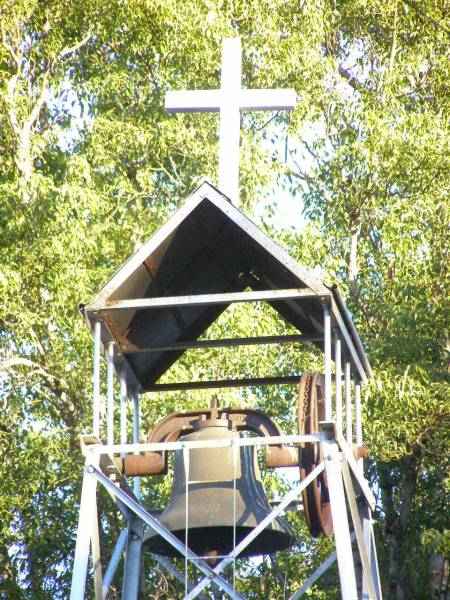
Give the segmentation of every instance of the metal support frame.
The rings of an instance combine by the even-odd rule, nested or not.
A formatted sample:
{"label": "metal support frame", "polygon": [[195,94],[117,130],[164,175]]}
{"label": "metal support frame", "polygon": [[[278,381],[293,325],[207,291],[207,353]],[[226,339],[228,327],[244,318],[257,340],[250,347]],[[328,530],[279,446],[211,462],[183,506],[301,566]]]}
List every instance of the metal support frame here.
{"label": "metal support frame", "polygon": [[[98,536],[97,505],[97,481],[85,470],[82,487],[75,553],[72,576],[72,580],[70,600],[84,600],[85,587],[89,560],[89,549],[92,542],[94,573],[96,600],[99,600],[98,591],[98,579],[101,585],[101,570],[99,553]],[[99,463],[99,457],[92,457],[92,471]]]}
{"label": "metal support frame", "polygon": [[325,421],[331,421],[332,415],[332,400],[331,377],[331,318],[330,305],[328,302],[324,302],[323,306],[324,332],[324,352],[325,398]]}
{"label": "metal support frame", "polygon": [[[139,443],[140,430],[140,416],[139,399],[139,395],[137,391],[134,391],[132,395],[133,405],[133,441],[134,445]],[[133,491],[135,495],[138,499],[140,498],[141,478],[136,476],[133,481]]]}
{"label": "metal support frame", "polygon": [[343,429],[343,418],[342,395],[342,380],[341,357],[341,339],[338,332],[336,330],[335,335],[335,408],[336,424],[338,432],[341,433]]}
{"label": "metal support frame", "polygon": [[93,363],[93,434],[100,438],[100,360],[101,352],[100,354],[101,338],[101,321],[96,319],[94,326],[94,340]]}
{"label": "metal support frame", "polygon": [[[127,442],[127,382],[123,370],[119,375],[120,389],[120,444],[126,444]],[[125,454],[122,454],[121,458],[125,458]]]}
{"label": "metal support frame", "polygon": [[[142,298],[119,300],[106,300],[103,305],[96,305],[91,307],[91,311],[100,313],[105,311],[155,309],[169,308],[189,306],[195,306],[250,302],[290,300],[297,300],[316,298],[317,294],[309,288],[291,288],[287,289],[278,289],[251,291],[222,293],[200,294],[182,296]],[[331,294],[321,296],[325,298],[331,299]]]}
{"label": "metal support frame", "polygon": [[149,513],[130,495],[117,486],[105,475],[97,467],[91,467],[90,474],[132,511],[135,515],[152,528],[167,541],[171,544],[182,554],[187,554],[188,558],[195,561],[196,566],[207,575],[208,581],[214,581],[223,591],[240,600],[244,600],[242,596],[236,592],[220,575],[216,574],[210,566],[203,560],[198,557],[181,542],[154,517]]}
{"label": "metal support frame", "polygon": [[133,514],[128,521],[128,527],[124,569],[124,577],[122,593],[122,600],[137,600],[139,592],[139,585],[141,569],[141,554],[144,530],[144,522]]}
{"label": "metal support frame", "polygon": [[335,541],[342,596],[346,600],[358,600],[357,595],[356,580],[351,543],[349,526],[347,518],[347,514],[341,468],[341,459],[337,445],[333,442],[324,442],[326,468]]}
{"label": "metal support frame", "polygon": [[226,338],[183,341],[175,341],[168,344],[158,344],[141,347],[132,345],[128,340],[126,342],[122,341],[121,346],[122,350],[128,354],[143,352],[167,352],[190,349],[199,350],[199,349],[220,348],[254,345],[290,344],[312,342],[323,342],[323,336],[319,335],[312,335],[294,334],[292,335],[250,336],[246,337]]}
{"label": "metal support frame", "polygon": [[[204,573],[205,577],[194,586],[187,585],[185,600],[192,600],[213,582],[227,594],[239,600],[244,600],[220,574],[275,518],[281,514],[322,471],[326,468],[336,543],[336,549],[343,600],[357,600],[356,578],[351,547],[354,536],[357,540],[358,548],[364,569],[365,600],[381,600],[381,592],[374,548],[371,515],[375,502],[373,496],[360,472],[351,450],[342,435],[336,439],[328,439],[332,424],[326,422],[321,425],[323,433],[299,436],[277,436],[270,438],[250,438],[198,441],[180,441],[163,444],[152,443],[142,444],[123,444],[108,446],[94,443],[85,447],[86,465],[84,477],[71,600],[81,600],[84,596],[90,541],[95,533],[91,527],[94,511],[96,482],[100,482],[119,503],[127,508],[128,528],[121,533],[103,581],[98,578],[101,592],[96,598],[104,598],[111,583],[123,550],[126,546],[123,599],[135,600],[138,595],[140,563],[144,523],[153,528]],[[181,449],[186,453],[195,448],[206,447],[244,446],[251,445],[260,447],[282,441],[286,444],[297,444],[307,441],[321,441],[324,446],[324,460],[297,486],[288,493],[264,520],[260,523],[214,568],[193,553],[142,506],[129,490],[123,489],[100,470],[100,456],[114,453],[159,450],[163,447],[168,450]],[[297,600],[318,578],[334,560],[333,554],[325,562],[289,600]],[[364,494],[364,504],[358,515],[352,476]],[[352,536],[347,516],[347,502],[350,509],[354,531]]]}
{"label": "metal support frame", "polygon": [[[304,595],[329,568],[334,564],[337,559],[337,554],[334,550],[323,562],[307,579],[299,589],[293,594],[292,594],[288,600],[297,600]],[[356,538],[355,534],[353,532],[350,537],[351,537],[352,544]]]}
{"label": "metal support frame", "polygon": [[107,440],[109,445],[114,443],[114,365],[115,343],[109,341],[107,351]]}
{"label": "metal support frame", "polygon": [[[361,409],[361,384],[359,381],[355,381],[354,391],[355,399],[355,439],[357,447],[361,447],[363,444],[362,414]],[[358,457],[358,463],[361,474],[363,474],[363,459]]]}
{"label": "metal support frame", "polygon": [[352,406],[351,383],[351,365],[350,361],[346,358],[344,366],[345,394],[345,401],[346,423],[346,439],[348,444],[351,445],[353,441],[353,423]]}
{"label": "metal support frame", "polygon": [[162,384],[151,384],[145,387],[145,392],[155,392],[182,391],[196,389],[214,389],[240,387],[282,385],[297,385],[300,381],[302,375],[289,375],[287,376],[261,377],[234,379],[228,379],[204,381],[181,382]]}
{"label": "metal support frame", "polygon": [[118,566],[127,543],[128,533],[128,529],[124,528],[120,533],[115,546],[114,550],[107,568],[104,575],[102,584],[102,588],[103,598],[106,598],[110,585],[111,585]]}

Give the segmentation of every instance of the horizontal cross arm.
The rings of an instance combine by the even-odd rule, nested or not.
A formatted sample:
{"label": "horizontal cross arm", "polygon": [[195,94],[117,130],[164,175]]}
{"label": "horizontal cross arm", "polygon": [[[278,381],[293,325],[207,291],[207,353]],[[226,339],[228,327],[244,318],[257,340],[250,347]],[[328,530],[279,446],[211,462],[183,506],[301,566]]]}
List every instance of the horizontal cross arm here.
{"label": "horizontal cross arm", "polygon": [[218,112],[221,107],[221,90],[193,90],[195,91],[184,90],[167,92],[165,100],[165,107],[168,112]]}
{"label": "horizontal cross arm", "polygon": [[290,110],[294,109],[297,103],[296,94],[295,90],[291,89],[245,89],[241,91],[239,99],[239,107],[241,111],[266,110],[279,110],[286,109]]}

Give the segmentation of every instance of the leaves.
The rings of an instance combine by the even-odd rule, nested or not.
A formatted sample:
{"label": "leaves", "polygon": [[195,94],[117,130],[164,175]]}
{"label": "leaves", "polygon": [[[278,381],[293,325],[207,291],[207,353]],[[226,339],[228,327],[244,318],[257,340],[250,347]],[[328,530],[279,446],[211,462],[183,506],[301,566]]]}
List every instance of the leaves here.
{"label": "leaves", "polygon": [[[446,550],[446,529],[449,317],[448,286],[449,166],[448,13],[445,3],[356,1],[286,3],[266,0],[223,3],[213,1],[107,2],[102,0],[26,2],[5,0],[0,6],[0,285],[2,300],[0,311],[0,438],[2,458],[0,462],[0,593],[12,598],[67,598],[79,491],[79,432],[90,430],[91,340],[76,307],[90,298],[135,248],[173,213],[201,175],[216,179],[217,115],[169,115],[163,110],[166,89],[205,89],[218,87],[221,38],[239,34],[243,41],[243,76],[246,87],[294,87],[300,104],[288,118],[247,113],[243,119],[241,174],[243,209],[297,259],[329,284],[339,282],[376,373],[364,401],[365,430],[371,458],[366,467],[376,489],[380,489],[378,532],[388,597],[430,597],[428,560],[435,549]],[[189,351],[165,376],[167,380],[299,372],[323,368],[319,353],[305,345],[294,347]],[[300,541],[301,556],[280,555],[277,569],[267,562],[243,567],[250,577],[239,585],[250,598],[282,597],[280,573],[287,573],[292,592],[330,551],[328,540],[311,541],[301,520],[289,515]],[[233,306],[211,328],[206,337],[289,333],[288,327],[265,306]],[[295,389],[255,389],[220,392],[222,404],[255,406],[268,411],[288,432],[295,429]],[[208,404],[206,392],[144,397],[141,409],[147,429],[169,411]],[[109,556],[120,522],[112,506],[104,502],[104,557]],[[149,505],[159,505],[170,491],[170,478],[161,482],[145,481],[144,490]],[[310,592],[313,598],[338,597],[333,571]],[[277,193],[266,192],[283,186],[298,211],[281,219]],[[287,483],[266,476],[267,488],[277,494]],[[176,583],[167,579],[167,597],[176,597]]]}

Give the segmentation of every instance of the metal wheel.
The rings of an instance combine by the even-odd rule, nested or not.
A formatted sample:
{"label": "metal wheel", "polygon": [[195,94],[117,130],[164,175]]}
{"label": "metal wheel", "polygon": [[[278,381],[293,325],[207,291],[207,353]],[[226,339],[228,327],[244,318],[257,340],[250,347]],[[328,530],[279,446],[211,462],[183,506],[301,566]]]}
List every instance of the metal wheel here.
{"label": "metal wheel", "polygon": [[[318,432],[318,422],[324,420],[325,415],[324,396],[324,375],[316,373],[317,374],[304,374],[301,379],[299,388],[298,409],[298,428],[299,434],[309,434]],[[332,534],[333,528],[326,473],[322,472],[302,493],[304,511],[308,529],[313,537],[317,537],[322,534],[328,537]],[[318,443],[305,443],[302,448],[300,460],[300,472],[302,481],[323,459],[322,445]]]}

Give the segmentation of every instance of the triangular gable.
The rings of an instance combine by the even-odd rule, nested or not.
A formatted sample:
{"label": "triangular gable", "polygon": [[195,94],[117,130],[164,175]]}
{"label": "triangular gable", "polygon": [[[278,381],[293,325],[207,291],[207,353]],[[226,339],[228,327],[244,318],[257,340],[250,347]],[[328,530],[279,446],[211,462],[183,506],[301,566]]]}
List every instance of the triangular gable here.
{"label": "triangular gable", "polygon": [[[272,301],[271,305],[290,323],[303,333],[321,335],[323,331],[322,300],[324,296],[330,297],[330,290],[257,227],[223,195],[206,181],[188,199],[183,205],[113,276],[85,308],[86,317],[92,322],[97,310],[109,302],[136,299],[239,292],[249,288],[255,290],[299,289],[308,291],[311,296],[301,302],[290,299]],[[226,308],[227,304],[173,308],[103,311],[102,315],[112,337],[117,343],[127,366],[143,389],[150,386],[176,361],[183,351],[146,351],[156,345],[168,346],[177,342],[197,339]]]}

